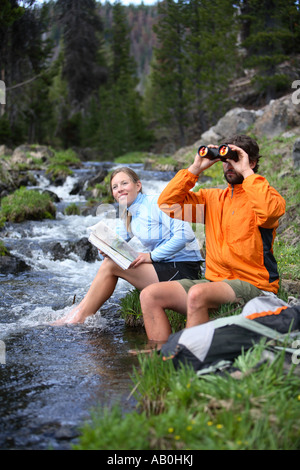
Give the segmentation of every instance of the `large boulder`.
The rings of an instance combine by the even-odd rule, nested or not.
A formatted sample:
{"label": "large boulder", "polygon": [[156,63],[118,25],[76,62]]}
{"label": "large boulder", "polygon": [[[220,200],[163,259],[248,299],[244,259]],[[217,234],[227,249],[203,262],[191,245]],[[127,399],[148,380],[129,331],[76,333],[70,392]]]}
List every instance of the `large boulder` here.
{"label": "large boulder", "polygon": [[253,129],[253,133],[259,138],[265,137],[272,138],[284,132],[289,128],[300,127],[300,104],[296,104],[292,98],[292,94],[291,94],[276,100],[273,100],[261,110],[261,114],[255,122]]}
{"label": "large boulder", "polygon": [[260,115],[261,111],[252,110],[248,110],[244,108],[235,108],[229,111],[218,121],[216,125],[212,127],[207,131],[202,134],[199,143],[206,144],[214,144],[221,143],[222,140],[226,140],[230,136],[237,134],[246,133],[249,129],[255,122]]}
{"label": "large boulder", "polygon": [[252,126],[254,135],[260,138],[266,137],[271,138],[275,137],[292,128],[300,127],[300,103],[296,103],[292,98],[292,93],[276,100],[272,100],[269,104],[259,110],[250,110],[240,107],[234,108],[229,111],[213,126],[201,135],[200,139],[195,145],[202,144],[214,144],[221,143],[221,141],[234,134],[246,133]]}
{"label": "large boulder", "polygon": [[33,163],[34,159],[42,160],[42,162],[46,162],[50,160],[54,153],[50,148],[46,146],[32,145],[27,145],[25,144],[18,147],[14,150],[12,155],[11,162],[16,164],[21,163],[29,164]]}

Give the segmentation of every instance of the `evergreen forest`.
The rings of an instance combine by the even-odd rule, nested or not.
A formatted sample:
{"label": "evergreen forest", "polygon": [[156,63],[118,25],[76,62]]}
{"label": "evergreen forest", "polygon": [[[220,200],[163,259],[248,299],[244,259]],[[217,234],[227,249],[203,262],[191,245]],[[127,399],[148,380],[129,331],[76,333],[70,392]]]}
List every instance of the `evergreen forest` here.
{"label": "evergreen forest", "polygon": [[[125,6],[119,1],[112,3],[89,0],[53,0],[42,2],[34,0],[0,0],[0,80],[5,92],[5,99],[1,98],[0,143],[13,147],[26,142],[49,145],[55,148],[87,148],[95,150],[98,159],[107,160],[134,150],[169,153],[194,141],[234,105],[257,107],[289,92],[293,78],[283,64],[296,64],[300,51],[300,2],[293,0],[163,0],[149,6],[142,4]],[[249,77],[254,94],[237,103],[231,89],[236,79]]]}

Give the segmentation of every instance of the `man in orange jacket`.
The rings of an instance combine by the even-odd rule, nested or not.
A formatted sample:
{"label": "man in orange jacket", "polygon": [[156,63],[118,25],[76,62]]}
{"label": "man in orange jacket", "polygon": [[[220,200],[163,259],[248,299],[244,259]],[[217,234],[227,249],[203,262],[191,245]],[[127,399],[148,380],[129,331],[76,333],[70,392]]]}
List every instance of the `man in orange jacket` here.
{"label": "man in orange jacket", "polygon": [[220,160],[218,157],[212,160],[197,154],[192,165],[188,169],[180,170],[163,191],[158,200],[161,209],[171,217],[184,218],[184,208],[189,214],[192,206],[192,221],[197,221],[197,211],[204,208],[206,237],[206,266],[205,279],[195,280],[170,281],[152,285],[143,290],[140,297],[146,331],[148,339],[158,343],[166,341],[172,330],[164,309],[172,309],[187,316],[186,328],[209,321],[209,309],[216,308],[225,303],[246,302],[258,295],[277,294],[279,283],[277,265],[272,249],[278,221],[285,211],[285,201],[277,191],[271,187],[265,178],[257,174],[259,157],[259,145],[251,138],[245,135],[237,135],[226,141],[230,148],[238,153],[238,161],[230,159],[223,162],[224,175],[228,185],[226,189],[201,189],[197,192],[190,191],[203,171]]}

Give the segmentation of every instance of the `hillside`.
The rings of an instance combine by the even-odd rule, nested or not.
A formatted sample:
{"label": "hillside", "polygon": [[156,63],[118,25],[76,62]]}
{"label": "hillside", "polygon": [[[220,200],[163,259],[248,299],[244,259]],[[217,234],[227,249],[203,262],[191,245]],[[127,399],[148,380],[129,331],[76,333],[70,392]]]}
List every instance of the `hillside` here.
{"label": "hillside", "polygon": [[[251,134],[258,140],[262,157],[259,171],[286,199],[286,213],[280,220],[280,224],[277,232],[278,240],[275,249],[281,272],[283,287],[289,294],[300,296],[300,186],[299,182],[300,168],[300,103],[296,103],[293,94],[288,94],[259,109],[248,109],[240,107],[234,108],[229,111],[213,126],[201,135],[199,139],[192,145],[179,149],[172,157],[177,163],[176,168],[186,167],[193,161],[194,156],[200,145],[216,144],[224,142],[228,136],[241,133]],[[205,172],[205,179],[199,179],[198,184],[218,184],[223,185],[223,175],[213,168]]]}
{"label": "hillside", "polygon": [[[130,34],[130,40],[131,46],[130,51],[137,65],[137,73],[140,80],[140,91],[143,92],[143,83],[149,72],[151,59],[152,59],[153,49],[157,44],[156,36],[152,29],[157,20],[157,5],[134,5],[132,4],[125,7]],[[105,39],[107,47],[110,44],[111,38],[113,11],[112,13],[112,4],[107,2],[99,5],[99,14],[102,20],[105,32]]]}

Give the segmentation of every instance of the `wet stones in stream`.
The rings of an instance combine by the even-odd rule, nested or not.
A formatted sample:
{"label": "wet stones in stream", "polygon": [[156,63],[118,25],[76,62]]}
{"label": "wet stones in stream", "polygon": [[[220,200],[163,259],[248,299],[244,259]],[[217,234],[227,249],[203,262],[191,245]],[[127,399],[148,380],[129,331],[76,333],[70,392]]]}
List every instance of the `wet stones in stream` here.
{"label": "wet stones in stream", "polygon": [[0,274],[17,274],[32,269],[23,260],[13,255],[8,255],[0,256]]}
{"label": "wet stones in stream", "polygon": [[54,260],[61,260],[69,258],[73,255],[77,256],[84,261],[89,262],[94,262],[99,258],[99,254],[98,249],[91,244],[86,237],[85,237],[75,242],[64,242],[63,244],[60,242],[54,242],[47,245],[47,250],[50,251]]}

